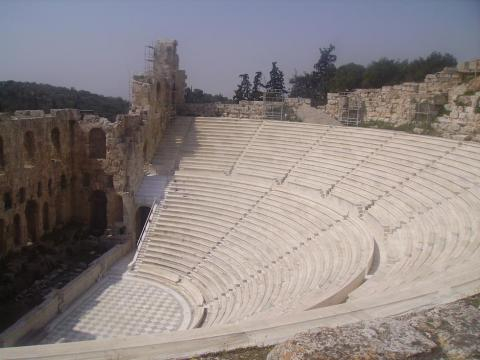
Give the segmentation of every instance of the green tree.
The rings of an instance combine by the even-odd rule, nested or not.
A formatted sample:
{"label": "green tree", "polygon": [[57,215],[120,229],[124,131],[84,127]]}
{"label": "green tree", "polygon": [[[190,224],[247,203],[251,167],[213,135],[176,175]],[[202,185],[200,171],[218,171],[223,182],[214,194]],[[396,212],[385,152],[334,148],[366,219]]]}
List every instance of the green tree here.
{"label": "green tree", "polygon": [[293,78],[291,78],[289,82],[292,86],[289,96],[292,97],[298,97],[312,99],[315,95],[314,81],[312,73],[306,73],[306,71],[303,75],[299,75],[295,74]]}
{"label": "green tree", "polygon": [[219,102],[226,103],[230,101],[227,97],[225,97],[221,94],[214,95],[207,93],[200,89],[185,88],[185,94],[184,98],[186,103],[208,103]]}
{"label": "green tree", "polygon": [[333,53],[335,47],[331,44],[325,48],[320,48],[320,58],[314,65],[314,70],[310,73],[305,73],[302,75],[295,74],[293,78],[289,80],[292,87],[290,94],[291,97],[298,97],[309,98],[314,106],[321,104],[325,104],[327,101],[327,94],[334,78],[336,69],[334,64],[337,58]]}
{"label": "green tree", "polygon": [[332,80],[335,75],[335,64],[337,56],[333,54],[335,47],[331,44],[326,48],[320,48],[320,58],[314,66],[314,70],[312,74],[313,78],[314,97],[312,99],[312,104],[316,105],[321,104],[326,104],[327,100],[328,87]]}
{"label": "green tree", "polygon": [[342,92],[355,89],[361,87],[365,70],[365,67],[361,65],[353,63],[348,63],[337,68],[334,76],[329,87],[329,92]]}
{"label": "green tree", "polygon": [[265,87],[265,86],[262,82],[262,72],[259,72],[259,71],[255,73],[255,77],[254,77],[252,89],[250,95],[250,100],[255,101],[261,101],[263,98],[263,93],[260,89]]}
{"label": "green tree", "polygon": [[249,80],[249,75],[247,74],[241,74],[238,76],[242,79],[240,84],[238,86],[236,91],[235,89],[235,94],[233,98],[234,101],[238,102],[242,100],[247,100],[250,98],[251,88],[251,84]]}
{"label": "green tree", "polygon": [[286,88],[285,90],[284,77],[283,73],[277,66],[277,62],[272,62],[272,68],[270,72],[270,79],[267,83],[265,87],[268,90],[280,90],[283,94],[287,93]]}
{"label": "green tree", "polygon": [[446,67],[453,67],[457,65],[457,61],[455,57],[448,53],[443,54],[439,52],[433,52],[425,58],[420,57],[414,60],[408,64],[405,75],[404,81],[410,81],[419,82],[423,81],[426,75],[435,73],[440,71]]}
{"label": "green tree", "polygon": [[405,72],[408,65],[407,61],[400,62],[383,57],[378,60],[371,63],[367,66],[362,83],[362,87],[367,88],[379,88],[385,85],[392,85],[401,83],[403,81]]}

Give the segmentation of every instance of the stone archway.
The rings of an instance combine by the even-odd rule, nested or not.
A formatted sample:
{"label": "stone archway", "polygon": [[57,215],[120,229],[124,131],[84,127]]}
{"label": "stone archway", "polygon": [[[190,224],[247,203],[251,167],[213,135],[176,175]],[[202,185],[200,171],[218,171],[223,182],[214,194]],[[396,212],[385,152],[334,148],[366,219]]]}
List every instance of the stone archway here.
{"label": "stone archway", "polygon": [[15,246],[19,246],[22,242],[22,236],[21,219],[19,214],[17,214],[14,216],[13,223],[13,230],[14,238],[13,236]]}
{"label": "stone archway", "polygon": [[93,191],[90,197],[90,227],[93,234],[97,236],[103,234],[107,226],[107,198],[104,191],[98,190]]}
{"label": "stone archway", "polygon": [[58,155],[62,152],[61,151],[60,132],[58,128],[56,127],[52,129],[51,134],[51,141],[55,151],[56,155]]}
{"label": "stone archway", "polygon": [[0,137],[0,171],[3,171],[5,167],[5,159],[4,152],[3,139],[4,138]]}
{"label": "stone archway", "polygon": [[102,129],[98,128],[92,128],[89,133],[89,157],[93,159],[106,159],[106,137],[105,133]]}
{"label": "stone archway", "polygon": [[34,135],[32,131],[27,131],[24,135],[24,140],[25,160],[25,164],[28,165],[32,165],[34,164],[36,148]]}
{"label": "stone archway", "polygon": [[2,256],[6,254],[7,250],[7,244],[5,234],[5,223],[3,219],[0,219],[0,256]]}
{"label": "stone archway", "polygon": [[150,207],[142,206],[137,209],[136,216],[136,237],[137,241],[139,239],[145,224],[148,218],[149,213],[151,208]]}
{"label": "stone archway", "polygon": [[123,223],[124,216],[123,211],[123,200],[121,196],[117,194],[114,194],[114,195],[110,197],[111,202],[110,205],[110,221],[109,221],[112,225],[116,223]]}
{"label": "stone archway", "polygon": [[38,239],[38,203],[34,200],[28,200],[26,206],[25,210],[25,214],[27,229],[28,237],[31,242],[36,242]]}
{"label": "stone archway", "polygon": [[49,213],[49,207],[47,202],[43,203],[42,214],[43,228],[44,232],[48,232],[50,228]]}

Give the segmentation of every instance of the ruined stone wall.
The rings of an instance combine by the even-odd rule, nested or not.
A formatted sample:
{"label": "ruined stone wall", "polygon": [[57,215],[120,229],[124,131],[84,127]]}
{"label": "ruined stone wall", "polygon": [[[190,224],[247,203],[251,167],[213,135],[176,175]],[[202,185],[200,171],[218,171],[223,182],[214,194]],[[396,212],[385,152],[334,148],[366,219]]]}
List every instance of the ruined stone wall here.
{"label": "ruined stone wall", "polygon": [[88,225],[99,232],[105,229],[111,234],[127,234],[133,244],[135,234],[137,206],[134,201],[134,196],[144,176],[145,164],[150,161],[168,123],[174,115],[175,104],[185,85],[185,73],[178,69],[178,56],[176,52],[176,42],[158,42],[155,47],[155,59],[152,73],[134,77],[132,89],[132,105],[129,114],[118,115],[113,122],[95,115],[81,115],[79,110],[51,110],[48,115],[39,110],[19,111],[13,115],[0,113],[0,257],[29,243],[39,241],[43,235],[72,221]]}
{"label": "ruined stone wall", "polygon": [[449,100],[442,111],[433,124],[433,128],[444,137],[460,140],[472,140],[480,143],[480,77],[465,83],[450,89],[448,96]]}
{"label": "ruined stone wall", "polygon": [[[187,103],[179,108],[179,114],[187,116],[223,117],[260,119],[264,117],[264,105],[263,101],[241,101],[238,103],[231,104],[219,103]],[[287,98],[285,101],[285,105],[294,112],[301,106],[305,104],[310,105],[310,99],[296,98]]]}
{"label": "ruined stone wall", "polygon": [[[340,109],[345,102],[358,100],[361,104],[360,115],[360,120],[364,122],[375,121],[381,121],[397,126],[415,121],[426,116],[418,113],[428,109],[430,113],[429,118],[434,134],[444,137],[462,140],[469,140],[480,141],[480,110],[479,106],[480,88],[480,80],[473,78],[472,68],[478,64],[480,60],[476,60],[459,65],[458,69],[447,68],[438,73],[427,75],[423,83],[408,83],[392,86],[385,86],[379,89],[358,89],[346,94],[328,93],[328,102],[324,109],[328,114],[338,119]],[[413,129],[422,133],[423,129]]]}
{"label": "ruined stone wall", "polygon": [[72,146],[74,140],[75,122],[80,116],[79,112],[74,110],[54,111],[48,115],[44,115],[42,111],[33,112],[31,117],[21,112],[9,117],[3,116],[0,122],[0,140],[2,144],[3,162],[0,172],[0,241],[2,253],[15,247],[20,247],[31,241],[38,241],[42,234],[51,230],[56,226],[61,226],[72,218],[72,209],[70,205],[72,198],[72,190],[76,181],[72,160],[74,154]]}
{"label": "ruined stone wall", "polygon": [[[389,86],[385,86],[379,89],[357,89],[348,94],[347,98],[357,98],[362,102],[361,121],[374,121],[379,120],[391,123],[395,125],[400,125],[414,120],[417,104],[427,102],[433,105],[432,108],[436,106],[442,106],[448,102],[448,93],[451,88],[461,83],[461,77],[459,73],[451,69],[446,69],[438,73],[427,75],[423,83],[404,83],[399,85]],[[340,102],[342,99],[342,95],[338,93],[328,93],[328,102],[324,110],[333,117],[338,118]]]}

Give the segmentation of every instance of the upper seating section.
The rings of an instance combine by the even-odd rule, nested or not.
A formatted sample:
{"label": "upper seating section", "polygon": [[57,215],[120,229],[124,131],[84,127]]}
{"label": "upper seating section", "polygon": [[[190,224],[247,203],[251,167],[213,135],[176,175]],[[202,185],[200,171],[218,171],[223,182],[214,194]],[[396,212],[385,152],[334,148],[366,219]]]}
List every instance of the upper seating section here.
{"label": "upper seating section", "polygon": [[[356,300],[407,289],[415,282],[433,281],[440,271],[453,278],[457,269],[473,262],[480,249],[480,145],[374,129],[337,127],[285,122],[238,119],[197,118],[187,121],[188,129],[182,139],[176,139],[176,162],[178,170],[167,188],[167,195],[148,231],[135,268],[137,274],[167,282],[181,291],[203,314],[203,326],[240,322],[250,318],[275,317],[281,313]],[[373,260],[374,242],[378,251]]]}

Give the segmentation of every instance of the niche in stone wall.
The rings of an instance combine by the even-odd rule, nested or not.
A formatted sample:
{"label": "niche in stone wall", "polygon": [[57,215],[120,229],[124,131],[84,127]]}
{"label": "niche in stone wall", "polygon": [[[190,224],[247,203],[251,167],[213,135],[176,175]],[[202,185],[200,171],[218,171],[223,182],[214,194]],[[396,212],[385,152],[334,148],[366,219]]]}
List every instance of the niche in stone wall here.
{"label": "niche in stone wall", "polygon": [[5,194],[4,192],[3,198],[4,206],[4,210],[8,210],[12,208],[13,203],[12,202],[12,196],[10,192],[6,192]]}
{"label": "niche in stone wall", "polygon": [[123,200],[121,196],[116,194],[111,197],[110,213],[111,219],[111,223],[122,223],[123,221]]}
{"label": "niche in stone wall", "polygon": [[150,207],[142,206],[137,209],[136,216],[136,237],[137,241],[138,241],[141,235],[143,229],[148,218],[148,216],[150,212]]}
{"label": "niche in stone wall", "polygon": [[98,128],[92,128],[89,133],[89,157],[93,159],[106,159],[106,138],[105,133],[102,129]]}
{"label": "niche in stone wall", "polygon": [[29,241],[34,242],[38,241],[38,203],[34,200],[28,200],[26,206],[25,211],[25,215],[28,235]]}
{"label": "niche in stone wall", "polygon": [[24,147],[25,165],[28,166],[33,166],[35,159],[35,140],[34,135],[32,131],[27,131],[24,135]]}
{"label": "niche in stone wall", "polygon": [[3,219],[0,219],[0,255],[1,255],[5,254],[7,250],[7,246],[5,234],[5,223]]}
{"label": "niche in stone wall", "polygon": [[17,199],[20,204],[23,204],[25,201],[26,195],[26,191],[24,187],[21,187],[18,191],[17,195]]}
{"label": "niche in stone wall", "polygon": [[90,174],[88,173],[83,173],[82,178],[82,186],[85,187],[89,187],[90,185]]}
{"label": "niche in stone wall", "polygon": [[13,223],[13,232],[14,243],[17,247],[18,246],[21,244],[22,240],[21,219],[19,214],[17,214],[14,216]]}
{"label": "niche in stone wall", "polygon": [[49,207],[47,202],[45,202],[43,206],[42,213],[43,226],[43,230],[46,232],[48,231],[50,227],[49,220]]}
{"label": "niche in stone wall", "polygon": [[66,177],[63,173],[61,176],[60,182],[60,186],[61,190],[66,190],[67,188],[67,182]]}
{"label": "niche in stone wall", "polygon": [[0,171],[3,171],[5,168],[5,157],[4,152],[3,139],[4,138],[0,137]]}
{"label": "niche in stone wall", "polygon": [[60,225],[63,224],[64,219],[63,216],[63,201],[61,195],[58,195],[55,200],[55,221],[56,225]]}
{"label": "niche in stone wall", "polygon": [[51,132],[51,140],[53,147],[55,151],[55,155],[59,155],[61,154],[61,150],[60,133],[59,129],[55,127]]}
{"label": "niche in stone wall", "polygon": [[107,200],[105,192],[100,190],[96,190],[91,193],[90,199],[90,227],[93,234],[97,236],[103,234],[106,228],[107,224]]}

